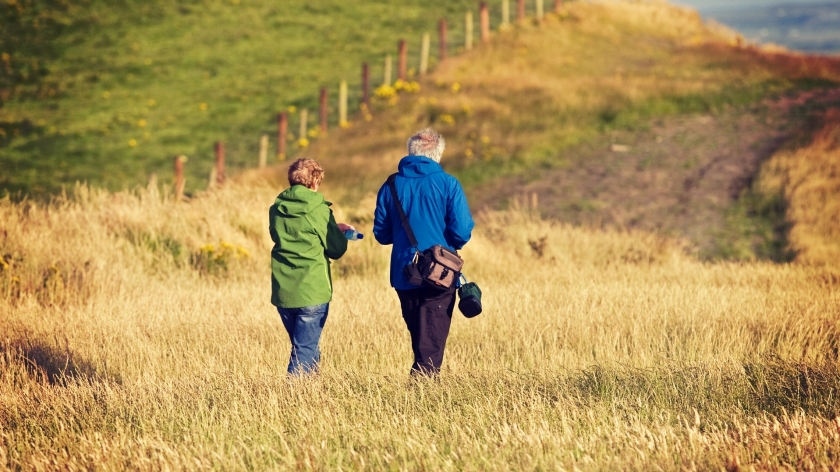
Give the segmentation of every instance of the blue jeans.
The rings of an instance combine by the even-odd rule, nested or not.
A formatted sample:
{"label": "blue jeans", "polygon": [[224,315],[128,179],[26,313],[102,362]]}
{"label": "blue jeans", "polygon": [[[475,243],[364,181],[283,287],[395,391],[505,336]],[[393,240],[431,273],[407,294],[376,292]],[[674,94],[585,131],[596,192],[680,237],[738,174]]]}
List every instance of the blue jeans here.
{"label": "blue jeans", "polygon": [[320,360],[319,340],[328,315],[329,303],[299,308],[277,308],[285,328],[289,335],[291,343],[291,354],[287,372],[291,375],[299,375],[317,373]]}

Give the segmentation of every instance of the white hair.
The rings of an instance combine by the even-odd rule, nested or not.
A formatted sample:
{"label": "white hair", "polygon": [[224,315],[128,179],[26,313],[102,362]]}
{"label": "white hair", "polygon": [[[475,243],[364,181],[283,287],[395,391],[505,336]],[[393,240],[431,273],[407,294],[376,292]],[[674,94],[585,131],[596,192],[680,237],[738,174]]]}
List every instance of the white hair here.
{"label": "white hair", "polygon": [[407,142],[407,146],[409,155],[424,156],[429,158],[439,163],[445,148],[445,139],[438,133],[430,128],[425,128],[409,138]]}

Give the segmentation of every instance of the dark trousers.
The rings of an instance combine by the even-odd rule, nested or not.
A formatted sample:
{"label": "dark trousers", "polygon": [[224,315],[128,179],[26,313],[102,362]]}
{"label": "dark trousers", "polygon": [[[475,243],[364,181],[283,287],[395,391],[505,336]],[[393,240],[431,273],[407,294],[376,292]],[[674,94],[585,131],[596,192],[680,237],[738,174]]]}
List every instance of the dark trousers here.
{"label": "dark trousers", "polygon": [[455,288],[444,290],[423,286],[417,289],[407,290],[396,290],[401,304],[402,314],[410,333],[414,360],[411,370],[412,375],[418,374],[436,376],[439,372],[442,364],[445,346],[450,328],[452,315],[455,304]]}

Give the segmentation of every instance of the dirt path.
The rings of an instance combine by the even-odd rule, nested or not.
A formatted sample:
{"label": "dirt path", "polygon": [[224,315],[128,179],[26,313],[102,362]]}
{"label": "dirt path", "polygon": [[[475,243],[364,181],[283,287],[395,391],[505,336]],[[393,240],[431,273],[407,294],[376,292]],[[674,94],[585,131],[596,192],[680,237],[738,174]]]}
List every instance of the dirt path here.
{"label": "dirt path", "polygon": [[542,215],[568,223],[655,231],[666,235],[686,238],[700,251],[708,250],[723,227],[727,211],[750,184],[763,162],[789,141],[791,135],[806,124],[810,108],[827,105],[840,106],[840,90],[818,90],[762,103],[747,110],[729,111],[711,115],[671,117],[655,121],[646,132],[615,131],[607,133],[602,140],[565,151],[557,159],[572,163],[560,169],[544,170],[537,174],[513,177],[471,189],[469,195],[474,208],[499,208],[518,198],[530,201],[536,193]]}

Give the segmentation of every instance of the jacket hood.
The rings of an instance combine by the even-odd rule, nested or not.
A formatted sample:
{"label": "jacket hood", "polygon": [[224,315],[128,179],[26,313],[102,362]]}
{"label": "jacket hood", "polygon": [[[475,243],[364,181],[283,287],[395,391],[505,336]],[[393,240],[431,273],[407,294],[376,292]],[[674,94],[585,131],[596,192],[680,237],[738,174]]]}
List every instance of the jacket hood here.
{"label": "jacket hood", "polygon": [[295,185],[280,193],[275,201],[275,205],[281,215],[288,216],[301,216],[309,212],[316,207],[325,203],[325,199],[323,195],[302,185]]}
{"label": "jacket hood", "polygon": [[400,160],[398,169],[401,176],[409,178],[416,178],[444,171],[440,164],[425,156],[408,155]]}

